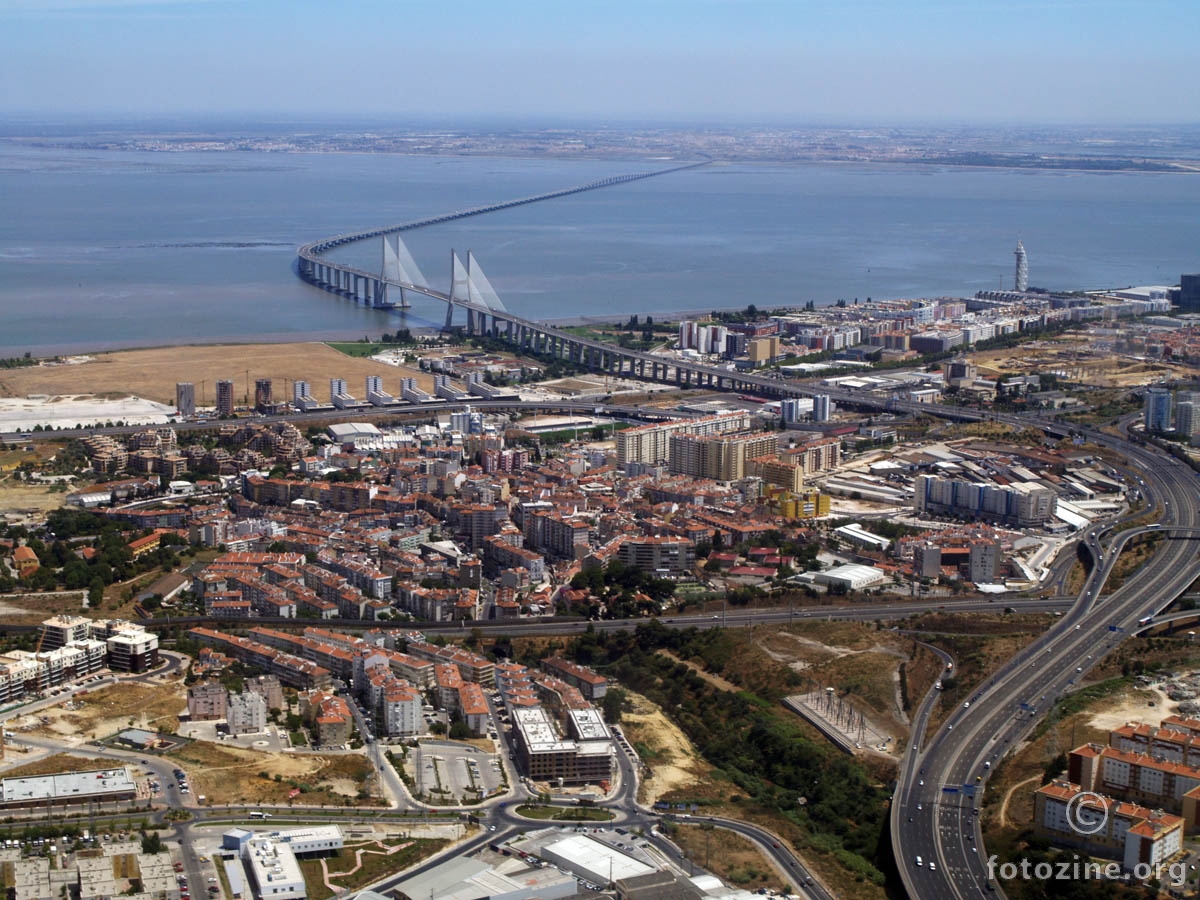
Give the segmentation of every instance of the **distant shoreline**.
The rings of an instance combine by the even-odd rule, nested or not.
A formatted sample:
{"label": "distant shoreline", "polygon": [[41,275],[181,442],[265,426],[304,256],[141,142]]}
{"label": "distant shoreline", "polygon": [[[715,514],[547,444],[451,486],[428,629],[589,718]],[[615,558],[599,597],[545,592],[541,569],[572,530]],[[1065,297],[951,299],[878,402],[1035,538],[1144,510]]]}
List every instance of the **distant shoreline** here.
{"label": "distant shoreline", "polygon": [[289,136],[234,141],[220,136],[209,139],[173,134],[120,137],[49,137],[9,134],[0,136],[0,144],[38,151],[223,155],[256,152],[281,155],[329,155],[504,159],[539,162],[597,162],[658,164],[707,158],[716,165],[884,165],[1101,174],[1138,173],[1200,175],[1200,150],[1189,148],[1176,157],[1152,158],[1128,151],[1110,156],[1062,152],[1018,152],[991,148],[951,149],[934,140],[923,150],[892,152],[885,145],[873,150],[860,148],[814,150],[802,142],[781,148],[777,142],[756,146],[752,135],[744,147],[732,152],[725,143],[718,152],[684,131],[678,144],[636,144],[643,136],[630,134],[631,143],[613,142],[601,147],[592,142],[575,148],[547,147],[522,135],[505,136],[511,143],[475,136],[476,144],[455,140],[442,147],[433,142],[415,147],[407,144],[404,136],[323,137],[309,142]]}

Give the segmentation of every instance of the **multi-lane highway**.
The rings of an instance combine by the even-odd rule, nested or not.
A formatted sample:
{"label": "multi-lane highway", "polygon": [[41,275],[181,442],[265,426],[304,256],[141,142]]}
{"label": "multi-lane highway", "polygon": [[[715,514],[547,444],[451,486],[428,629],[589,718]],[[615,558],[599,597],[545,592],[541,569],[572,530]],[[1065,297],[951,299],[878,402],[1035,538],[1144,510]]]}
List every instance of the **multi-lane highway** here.
{"label": "multi-lane highway", "polygon": [[[1158,507],[1159,523],[1106,538],[1105,530],[1093,527],[1082,539],[1095,563],[1075,604],[1049,632],[1032,643],[951,711],[936,733],[925,734],[935,700],[932,694],[924,700],[914,724],[914,739],[903,760],[891,820],[893,845],[907,894],[921,900],[956,900],[1002,893],[1003,885],[989,883],[977,811],[992,768],[1064,692],[1078,684],[1105,654],[1136,629],[1141,618],[1161,612],[1200,575],[1196,475],[1190,468],[1153,450],[1094,431],[1086,437],[1125,453],[1131,467],[1142,472],[1144,494]],[[1124,545],[1134,537],[1152,532],[1164,535],[1153,557],[1109,596],[1101,593]]]}

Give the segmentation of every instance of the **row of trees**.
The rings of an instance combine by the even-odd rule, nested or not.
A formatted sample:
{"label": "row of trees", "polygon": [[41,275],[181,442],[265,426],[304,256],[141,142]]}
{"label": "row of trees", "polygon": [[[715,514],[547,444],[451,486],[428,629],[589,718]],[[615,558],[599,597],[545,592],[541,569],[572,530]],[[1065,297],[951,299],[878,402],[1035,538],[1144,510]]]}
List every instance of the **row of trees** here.
{"label": "row of trees", "polygon": [[748,797],[794,822],[809,838],[810,845],[835,856],[842,865],[863,878],[882,885],[886,856],[886,792],[859,763],[809,739],[798,724],[779,711],[778,699],[796,686],[787,684],[788,674],[756,686],[756,690],[729,691],[714,687],[692,669],[656,651],[668,650],[678,657],[702,663],[707,670],[735,680],[738,673],[727,670],[745,649],[724,629],[674,631],[655,621],[630,632],[588,632],[572,643],[569,652],[578,662],[589,664],[659,704],[684,731],[707,761],[718,767],[731,784]]}

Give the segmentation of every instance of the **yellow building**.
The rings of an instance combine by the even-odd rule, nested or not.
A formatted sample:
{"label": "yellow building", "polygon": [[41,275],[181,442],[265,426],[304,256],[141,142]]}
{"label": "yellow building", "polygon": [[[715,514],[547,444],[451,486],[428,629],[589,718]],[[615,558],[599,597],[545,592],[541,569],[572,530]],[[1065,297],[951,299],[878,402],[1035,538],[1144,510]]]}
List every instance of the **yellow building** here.
{"label": "yellow building", "polygon": [[830,515],[830,497],[813,490],[793,492],[771,485],[764,485],[764,495],[776,513],[788,519],[807,519]]}
{"label": "yellow building", "polygon": [[749,359],[757,365],[773,361],[779,354],[779,337],[772,336],[750,340],[747,345],[747,354]]}
{"label": "yellow building", "polygon": [[802,493],[804,482],[804,467],[797,462],[784,461],[778,457],[766,456],[746,460],[746,475],[761,478],[765,484],[778,487],[795,494]]}
{"label": "yellow building", "polygon": [[17,570],[19,577],[26,578],[36,572],[40,566],[38,558],[32,549],[24,545],[15,548],[13,556],[14,564]]}

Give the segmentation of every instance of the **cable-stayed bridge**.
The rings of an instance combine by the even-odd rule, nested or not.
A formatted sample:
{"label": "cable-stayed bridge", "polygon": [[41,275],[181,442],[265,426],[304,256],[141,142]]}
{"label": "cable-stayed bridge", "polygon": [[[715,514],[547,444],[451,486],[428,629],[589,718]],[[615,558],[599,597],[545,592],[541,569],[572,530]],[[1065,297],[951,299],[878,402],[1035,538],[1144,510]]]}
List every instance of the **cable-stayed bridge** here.
{"label": "cable-stayed bridge", "polygon": [[[613,176],[577,186],[394,225],[337,235],[303,245],[297,250],[299,275],[305,280],[323,289],[380,309],[409,308],[406,292],[414,292],[449,302],[449,298],[455,297],[450,309],[451,316],[454,303],[469,303],[469,294],[447,294],[431,290],[412,257],[399,239],[399,233],[493,212],[659,176],[707,165],[707,160],[649,172]],[[377,237],[382,237],[382,265],[380,271],[373,272],[329,259],[326,255],[331,249]],[[477,285],[481,301],[491,289],[480,269]],[[452,289],[459,272],[452,261]]]}

